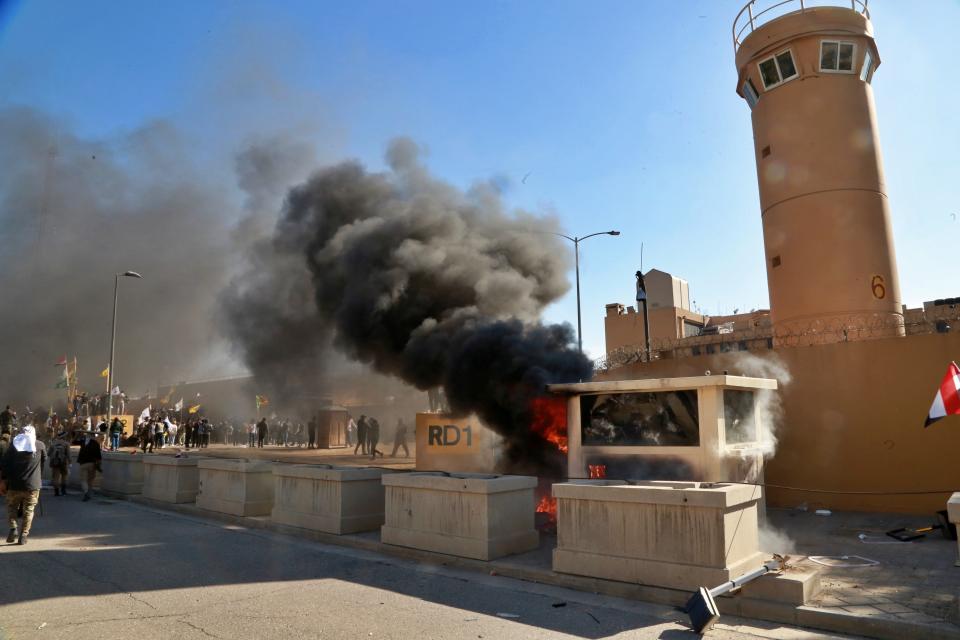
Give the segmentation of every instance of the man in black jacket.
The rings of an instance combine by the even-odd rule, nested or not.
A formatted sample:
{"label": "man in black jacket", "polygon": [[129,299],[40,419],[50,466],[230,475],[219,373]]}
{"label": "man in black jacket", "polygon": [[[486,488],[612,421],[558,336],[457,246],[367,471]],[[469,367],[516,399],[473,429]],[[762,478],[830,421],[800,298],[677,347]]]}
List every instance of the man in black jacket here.
{"label": "man in black jacket", "polygon": [[39,498],[43,465],[46,459],[45,445],[36,439],[35,430],[31,424],[23,428],[22,432],[14,437],[12,442],[0,461],[0,487],[6,497],[8,518],[10,527],[7,543],[17,542],[18,528],[18,512],[22,511],[23,515],[19,533],[19,545],[26,544],[32,525],[34,510]]}
{"label": "man in black jacket", "polygon": [[91,496],[91,491],[96,472],[101,462],[102,457],[100,445],[95,438],[92,431],[84,431],[81,443],[77,458],[77,462],[80,468],[80,473],[81,487],[84,493],[83,501],[89,501]]}

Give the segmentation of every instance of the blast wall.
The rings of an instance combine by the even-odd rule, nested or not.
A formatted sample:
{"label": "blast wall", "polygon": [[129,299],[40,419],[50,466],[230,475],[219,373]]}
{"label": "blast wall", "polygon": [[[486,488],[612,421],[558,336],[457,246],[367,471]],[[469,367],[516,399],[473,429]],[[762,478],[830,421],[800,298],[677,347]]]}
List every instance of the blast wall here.
{"label": "blast wall", "polygon": [[960,417],[949,417],[925,429],[924,419],[949,362],[960,358],[960,332],[778,349],[764,353],[728,353],[632,364],[597,375],[602,380],[701,375],[705,372],[772,376],[770,371],[756,369],[758,361],[778,361],[793,379],[780,390],[784,416],[778,432],[777,452],[766,462],[766,481],[770,484],[851,492],[949,490],[941,494],[922,496],[871,495],[840,495],[767,488],[768,505],[793,507],[805,501],[811,509],[823,507],[840,510],[930,513],[943,508],[952,490],[960,488],[960,469],[955,460],[960,447]]}

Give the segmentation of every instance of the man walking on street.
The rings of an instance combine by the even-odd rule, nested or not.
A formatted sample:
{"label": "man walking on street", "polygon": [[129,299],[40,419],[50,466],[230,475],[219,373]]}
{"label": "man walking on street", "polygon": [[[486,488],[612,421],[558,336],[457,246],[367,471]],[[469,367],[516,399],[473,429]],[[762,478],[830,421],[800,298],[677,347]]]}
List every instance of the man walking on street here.
{"label": "man walking on street", "polygon": [[357,427],[357,442],[354,453],[356,455],[359,449],[365,456],[368,452],[366,439],[369,425],[365,415],[361,415]]}
{"label": "man walking on street", "polygon": [[357,428],[357,424],[353,417],[348,414],[348,418],[346,430],[347,446],[353,446],[356,441]]}
{"label": "man walking on street", "polygon": [[261,418],[261,420],[257,423],[256,427],[257,437],[257,445],[259,448],[263,448],[263,444],[265,439],[267,435],[267,423],[265,418]]}
{"label": "man walking on street", "polygon": [[49,462],[51,470],[52,482],[56,496],[65,496],[68,476],[68,468],[71,461],[70,452],[70,445],[66,438],[66,432],[60,431],[57,435],[55,440],[51,443],[49,452]]}
{"label": "man walking on street", "polygon": [[401,417],[397,423],[394,434],[394,443],[391,457],[395,457],[399,447],[402,447],[406,458],[410,456],[406,441],[407,439],[407,427]]}
{"label": "man walking on street", "polygon": [[[12,543],[16,541],[21,545],[26,544],[31,528],[35,506],[38,502],[41,483],[42,469],[46,456],[44,444],[36,439],[35,429],[31,424],[24,427],[22,432],[14,437],[10,448],[6,451],[0,464],[0,488],[6,497],[8,518],[10,527],[7,542]],[[23,514],[18,536],[17,516],[21,509]]]}
{"label": "man walking on street", "polygon": [[317,423],[316,416],[312,416],[308,423],[308,448],[312,450],[315,446],[317,434]]}
{"label": "man walking on street", "polygon": [[77,458],[77,462],[80,468],[80,473],[81,487],[84,493],[83,502],[90,500],[92,488],[96,473],[101,463],[102,455],[100,446],[91,431],[85,431],[82,440]]}
{"label": "man walking on street", "polygon": [[381,458],[385,455],[376,448],[379,441],[380,433],[380,424],[376,419],[372,417],[368,419],[367,437],[368,449],[371,455],[371,459],[375,459],[378,452]]}

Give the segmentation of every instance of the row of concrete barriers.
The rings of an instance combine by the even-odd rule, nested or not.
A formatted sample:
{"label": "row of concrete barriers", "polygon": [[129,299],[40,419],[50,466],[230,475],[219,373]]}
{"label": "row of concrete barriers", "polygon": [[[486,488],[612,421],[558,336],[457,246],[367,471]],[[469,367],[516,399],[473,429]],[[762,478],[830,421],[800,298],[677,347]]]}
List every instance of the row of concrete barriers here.
{"label": "row of concrete barriers", "polygon": [[[100,489],[107,494],[138,495],[163,503],[195,503],[200,509],[243,517],[268,517],[279,524],[339,535],[380,530],[381,542],[460,557],[487,560],[537,549],[541,538],[535,526],[535,496],[538,478],[526,476],[397,471],[377,468],[312,465],[168,455],[105,453]],[[762,494],[759,487],[688,482],[630,482],[599,480],[555,483],[552,492],[557,501],[557,545],[553,552],[553,569],[559,572],[685,590],[720,583],[759,566],[770,557],[759,550],[758,507]]]}

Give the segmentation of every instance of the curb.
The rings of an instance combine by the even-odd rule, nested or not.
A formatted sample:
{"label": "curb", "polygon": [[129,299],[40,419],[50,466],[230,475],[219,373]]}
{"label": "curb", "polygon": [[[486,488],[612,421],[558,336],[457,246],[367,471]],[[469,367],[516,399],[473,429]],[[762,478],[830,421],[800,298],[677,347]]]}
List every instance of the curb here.
{"label": "curb", "polygon": [[[552,570],[512,563],[507,559],[488,561],[476,560],[387,544],[355,534],[337,535],[274,523],[267,516],[243,517],[204,510],[191,503],[174,504],[156,501],[142,496],[111,494],[110,498],[123,500],[151,508],[252,529],[260,529],[331,545],[357,549],[429,564],[440,565],[580,591],[682,608],[692,594],[684,591],[553,572]],[[743,597],[738,593],[731,597],[723,596],[717,601],[721,614],[830,632],[849,634],[881,640],[901,640],[905,638],[922,638],[926,640],[960,640],[960,628],[947,622],[930,624],[836,612],[809,606],[794,606],[782,603]]]}

